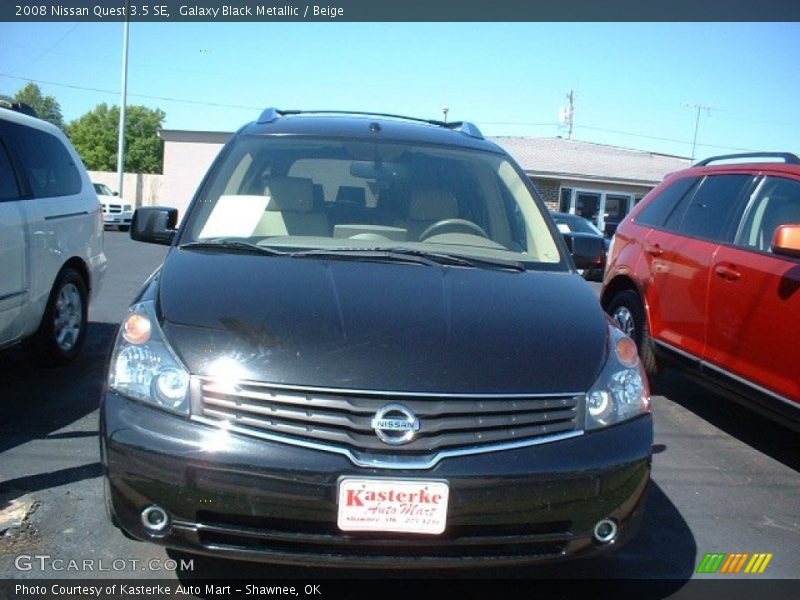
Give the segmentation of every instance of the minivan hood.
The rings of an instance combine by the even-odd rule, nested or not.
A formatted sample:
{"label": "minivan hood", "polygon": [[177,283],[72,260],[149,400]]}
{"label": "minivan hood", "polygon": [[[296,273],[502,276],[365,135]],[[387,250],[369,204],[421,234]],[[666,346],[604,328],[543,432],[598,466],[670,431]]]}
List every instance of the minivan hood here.
{"label": "minivan hood", "polygon": [[523,394],[584,392],[594,383],[605,361],[607,326],[595,292],[576,274],[552,272],[523,272],[415,264],[259,256],[211,250],[175,248],[169,253],[159,278],[158,299],[162,326],[169,343],[193,374],[215,375],[221,358],[242,368],[237,377],[273,383],[356,390],[449,393]]}

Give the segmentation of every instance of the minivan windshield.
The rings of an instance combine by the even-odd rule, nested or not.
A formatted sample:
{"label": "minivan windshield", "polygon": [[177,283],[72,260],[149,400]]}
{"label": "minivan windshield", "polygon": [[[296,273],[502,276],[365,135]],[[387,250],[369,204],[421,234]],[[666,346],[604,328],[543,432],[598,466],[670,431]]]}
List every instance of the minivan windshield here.
{"label": "minivan windshield", "polygon": [[246,245],[289,252],[320,250],[319,256],[383,252],[383,256],[418,256],[427,253],[475,259],[470,264],[485,265],[490,262],[555,268],[563,262],[544,215],[519,172],[501,153],[415,143],[347,140],[337,138],[243,135],[233,141],[213,170],[188,216],[180,243],[244,249]]}
{"label": "minivan windshield", "polygon": [[113,192],[104,184],[100,183],[92,183],[96,194],[101,195],[112,196]]}
{"label": "minivan windshield", "polygon": [[590,221],[577,215],[559,213],[552,215],[554,221],[562,232],[574,232],[591,234],[601,236],[605,235]]}

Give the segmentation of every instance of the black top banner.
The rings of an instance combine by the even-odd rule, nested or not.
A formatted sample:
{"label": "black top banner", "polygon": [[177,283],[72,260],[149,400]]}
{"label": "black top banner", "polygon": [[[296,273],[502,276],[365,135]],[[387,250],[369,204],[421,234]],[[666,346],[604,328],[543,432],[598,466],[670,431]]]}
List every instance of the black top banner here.
{"label": "black top banner", "polygon": [[231,0],[227,2],[200,0],[189,2],[185,0],[4,0],[0,5],[0,22],[79,22],[94,21],[175,22],[423,22],[544,22],[566,21],[625,22],[650,21],[728,22],[739,21],[800,21],[800,3],[796,0],[633,0],[324,0],[319,3],[252,0]]}

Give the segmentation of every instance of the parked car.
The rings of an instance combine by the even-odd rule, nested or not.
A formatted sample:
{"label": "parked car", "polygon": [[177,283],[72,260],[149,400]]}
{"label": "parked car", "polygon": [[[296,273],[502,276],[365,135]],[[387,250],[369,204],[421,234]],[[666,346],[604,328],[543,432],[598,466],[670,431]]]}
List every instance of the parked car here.
{"label": "parked car", "polygon": [[120,231],[128,231],[129,229],[133,214],[133,208],[131,204],[125,202],[119,197],[119,193],[110,189],[109,187],[101,183],[92,183],[102,206],[104,224],[106,228],[115,227]]}
{"label": "parked car", "polygon": [[602,294],[602,304],[619,325],[637,342],[644,366],[655,374],[666,359],[677,364],[696,379],[797,429],[800,418],[800,379],[796,376],[800,354],[800,158],[788,153],[750,153],[710,158],[667,178],[633,210],[617,229]]}
{"label": "parked car", "polygon": [[[195,552],[295,564],[398,568],[543,560],[619,547],[633,535],[641,517],[650,474],[652,430],[647,382],[633,343],[604,314],[591,287],[574,271],[573,259],[528,178],[502,149],[485,139],[474,125],[365,114],[305,113],[267,109],[257,121],[242,128],[222,150],[176,231],[177,210],[147,206],[134,212],[132,239],[171,246],[161,269],[145,285],[122,324],[110,361],[107,387],[101,405],[101,451],[108,510],[112,521],[129,536]],[[574,263],[585,269],[604,251],[600,240],[582,239],[573,246]]]}
{"label": "parked car", "polygon": [[578,270],[586,279],[592,281],[602,281],[606,260],[606,254],[610,244],[610,237],[606,237],[593,223],[582,217],[574,214],[554,212],[551,215],[558,229],[561,233],[567,245],[568,249],[572,249],[575,238],[595,238],[602,241],[604,251],[595,264],[586,269]]}
{"label": "parked car", "polygon": [[86,334],[88,302],[100,287],[106,267],[106,259],[103,249],[103,230],[100,206],[83,164],[66,137],[57,127],[33,117],[0,107],[0,258],[0,349],[24,341],[29,349],[44,362],[63,364],[73,360],[78,354]]}

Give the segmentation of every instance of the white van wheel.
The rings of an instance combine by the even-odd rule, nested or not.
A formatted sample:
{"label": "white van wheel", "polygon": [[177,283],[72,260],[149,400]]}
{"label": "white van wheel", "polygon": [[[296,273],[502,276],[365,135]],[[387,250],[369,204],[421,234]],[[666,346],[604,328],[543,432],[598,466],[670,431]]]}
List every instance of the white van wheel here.
{"label": "white van wheel", "polygon": [[66,268],[57,277],[51,292],[40,326],[28,344],[35,357],[41,362],[48,364],[59,365],[67,364],[76,358],[83,344],[87,327],[87,296],[86,285],[80,274],[72,268]]}

